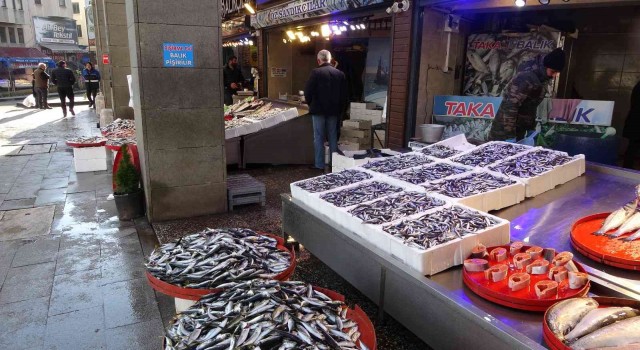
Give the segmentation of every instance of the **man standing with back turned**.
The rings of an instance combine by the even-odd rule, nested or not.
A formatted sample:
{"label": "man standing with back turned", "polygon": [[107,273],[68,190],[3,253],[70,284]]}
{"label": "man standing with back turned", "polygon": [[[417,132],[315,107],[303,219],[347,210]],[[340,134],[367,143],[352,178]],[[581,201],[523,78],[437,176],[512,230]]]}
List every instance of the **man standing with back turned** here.
{"label": "man standing with back turned", "polygon": [[67,117],[66,98],[70,99],[69,100],[69,112],[73,115],[75,115],[74,109],[74,95],[73,86],[76,80],[73,71],[67,68],[66,67],[66,61],[62,61],[58,62],[58,68],[54,69],[51,76],[52,81],[57,87],[63,113],[63,117]]}
{"label": "man standing with back turned", "polygon": [[517,74],[505,88],[503,99],[492,125],[489,135],[489,141],[503,141],[513,139],[520,140],[524,138],[527,131],[536,129],[536,113],[538,105],[542,102],[545,96],[547,83],[563,70],[565,63],[565,54],[559,47],[543,57],[538,57],[528,69]]}
{"label": "man standing with back turned", "polygon": [[314,69],[311,73],[304,90],[305,99],[309,106],[309,112],[312,116],[314,135],[314,142],[315,158],[314,167],[318,169],[324,169],[325,163],[325,150],[324,146],[325,138],[328,139],[331,154],[338,151],[337,143],[338,125],[338,121],[347,108],[347,90],[345,74],[331,65],[331,53],[327,50],[321,50],[317,55],[317,62],[319,67]]}

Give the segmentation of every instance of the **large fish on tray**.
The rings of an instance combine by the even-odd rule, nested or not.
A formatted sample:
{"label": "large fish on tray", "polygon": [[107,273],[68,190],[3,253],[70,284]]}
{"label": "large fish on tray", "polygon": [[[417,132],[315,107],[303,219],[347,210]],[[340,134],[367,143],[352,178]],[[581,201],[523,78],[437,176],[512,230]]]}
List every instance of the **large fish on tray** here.
{"label": "large fish on tray", "polygon": [[571,348],[577,350],[600,348],[627,347],[631,345],[632,347],[640,342],[640,317],[636,316],[612,324],[601,328],[581,338],[572,344],[571,343]]}
{"label": "large fish on tray", "polygon": [[578,324],[585,315],[599,306],[598,302],[591,298],[571,298],[558,303],[548,310],[547,323],[550,329],[556,336],[560,340],[564,341],[566,334]]}
{"label": "large fish on tray", "polygon": [[630,232],[635,231],[640,229],[640,212],[637,212],[634,214],[622,224],[618,230],[612,234],[608,235],[609,238],[616,238]]}
{"label": "large fish on tray", "polygon": [[601,328],[622,320],[640,315],[638,310],[628,307],[611,307],[607,308],[601,308],[592,310],[584,316],[576,326],[565,337],[567,342],[571,342],[576,340]]}
{"label": "large fish on tray", "polygon": [[637,199],[630,202],[621,208],[611,213],[605,220],[602,225],[600,229],[593,234],[597,235],[603,235],[607,232],[614,229],[618,228],[622,225],[635,213],[637,206],[638,201]]}
{"label": "large fish on tray", "polygon": [[628,242],[630,242],[640,238],[640,230],[639,230],[635,232],[635,233],[628,237],[623,238],[623,241]]}

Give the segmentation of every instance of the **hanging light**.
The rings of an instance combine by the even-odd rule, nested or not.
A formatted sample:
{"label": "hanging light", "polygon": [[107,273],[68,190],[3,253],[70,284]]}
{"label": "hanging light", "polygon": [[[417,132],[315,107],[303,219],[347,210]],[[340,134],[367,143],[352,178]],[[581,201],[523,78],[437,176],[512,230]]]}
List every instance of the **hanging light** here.
{"label": "hanging light", "polygon": [[256,12],[254,8],[252,6],[250,2],[246,2],[245,1],[244,6],[250,14],[254,15]]}
{"label": "hanging light", "polygon": [[293,32],[289,30],[289,31],[286,32],[286,33],[290,40],[295,40],[296,37],[295,36]]}
{"label": "hanging light", "polygon": [[343,21],[343,23],[345,26],[350,24],[346,21]]}
{"label": "hanging light", "polygon": [[551,1],[552,0],[538,0],[540,4],[545,5],[549,5]]}
{"label": "hanging light", "polygon": [[347,27],[345,26],[341,26],[340,29],[340,31],[344,31],[343,32],[347,30]]}
{"label": "hanging light", "polygon": [[518,7],[522,7],[526,5],[526,0],[515,0],[515,5]]}
{"label": "hanging light", "polygon": [[286,44],[287,42],[288,41],[284,38],[281,40],[284,41],[282,42]]}
{"label": "hanging light", "polygon": [[355,26],[354,25],[350,25],[350,29],[352,30],[356,30]]}
{"label": "hanging light", "polygon": [[321,26],[321,33],[323,37],[327,37],[330,36],[331,32],[331,30],[328,24],[325,24]]}

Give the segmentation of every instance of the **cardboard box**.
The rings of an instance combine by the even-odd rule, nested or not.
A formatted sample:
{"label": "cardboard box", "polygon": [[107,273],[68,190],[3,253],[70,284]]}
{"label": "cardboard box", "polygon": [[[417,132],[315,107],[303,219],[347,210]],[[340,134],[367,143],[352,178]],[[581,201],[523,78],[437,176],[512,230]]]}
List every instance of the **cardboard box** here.
{"label": "cardboard box", "polygon": [[342,129],[341,127],[341,137],[343,136],[347,138],[356,138],[360,139],[369,140],[371,137],[371,131],[369,130],[363,130],[347,128],[343,127]]}
{"label": "cardboard box", "polygon": [[360,109],[364,110],[368,109],[372,109],[376,107],[376,104],[371,102],[361,103],[352,102],[350,105],[351,110],[356,109]]}
{"label": "cardboard box", "polygon": [[382,123],[383,121],[382,114],[377,115],[363,114],[353,114],[352,113],[351,118],[370,121],[373,125],[377,125]]}
{"label": "cardboard box", "polygon": [[349,119],[351,120],[347,120],[343,121],[343,128],[355,129],[366,130],[370,130],[372,127],[372,123],[370,120],[354,119]]}
{"label": "cardboard box", "polygon": [[[340,143],[339,141],[338,147],[342,152],[353,151],[358,151],[360,146],[359,143],[350,142],[346,141],[341,141]],[[334,153],[335,156],[338,153]]]}

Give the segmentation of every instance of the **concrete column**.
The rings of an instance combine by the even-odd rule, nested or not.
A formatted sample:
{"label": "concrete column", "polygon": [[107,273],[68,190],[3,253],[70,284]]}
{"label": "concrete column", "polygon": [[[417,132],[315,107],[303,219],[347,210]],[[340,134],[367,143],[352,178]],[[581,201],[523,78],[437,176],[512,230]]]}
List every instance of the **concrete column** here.
{"label": "concrete column", "polygon": [[127,25],[127,20],[124,0],[104,0],[104,12],[106,27],[106,39],[110,61],[110,63],[107,67],[110,71],[111,98],[113,105],[114,118],[133,119],[133,111],[128,105],[130,100],[128,85],[126,76],[131,73],[131,63],[129,51]]}
{"label": "concrete column", "polygon": [[[127,16],[134,95],[134,110],[139,151],[143,173],[148,218],[153,222],[222,212],[226,211],[226,168],[224,142],[221,47],[219,8],[220,0],[181,0],[178,5],[174,0],[126,0]],[[163,43],[184,43],[193,45],[194,68],[163,68]]]}

